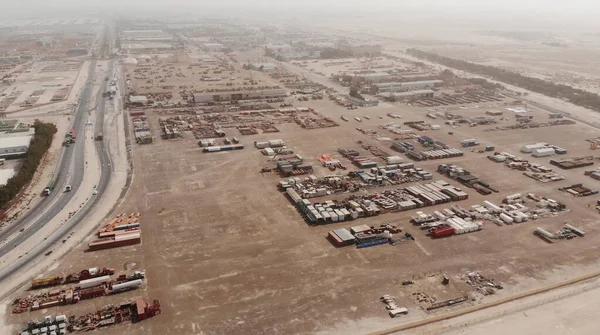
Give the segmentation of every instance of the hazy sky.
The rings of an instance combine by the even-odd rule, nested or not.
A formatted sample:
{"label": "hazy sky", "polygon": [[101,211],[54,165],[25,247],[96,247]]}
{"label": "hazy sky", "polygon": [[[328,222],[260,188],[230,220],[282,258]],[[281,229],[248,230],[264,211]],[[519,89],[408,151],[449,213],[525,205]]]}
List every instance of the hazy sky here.
{"label": "hazy sky", "polygon": [[570,11],[574,10],[582,12],[598,12],[600,5],[597,0],[571,0],[567,1],[547,0],[504,0],[500,1],[478,0],[246,0],[221,0],[215,1],[193,0],[56,0],[1,0],[2,7],[19,8],[24,10],[55,9],[75,8],[88,10],[101,9],[106,10],[112,8],[137,8],[141,10],[148,8],[168,10],[184,7],[192,8],[214,7],[235,9],[236,7],[269,9],[274,10],[287,8],[302,9],[317,9],[330,11],[348,9],[372,10],[391,9],[406,9],[412,7],[423,9],[436,10],[452,8],[485,10],[496,9],[509,10],[519,12],[534,10]]}
{"label": "hazy sky", "polygon": [[[429,25],[470,22],[479,24],[492,23],[501,26],[505,22],[505,30],[515,26],[527,25],[530,20],[542,23],[551,28],[555,21],[557,26],[567,27],[571,23],[580,26],[596,24],[597,18],[600,13],[600,0],[408,0],[209,0],[19,0],[0,0],[1,5],[0,16],[12,18],[23,15],[29,18],[42,15],[49,19],[59,15],[68,18],[76,18],[76,14],[87,15],[123,14],[168,16],[172,14],[185,14],[200,17],[208,15],[231,16],[239,16],[249,18],[259,17],[264,20],[278,13],[277,17],[298,17],[311,24],[311,16],[328,14],[334,16],[336,20],[347,18],[350,24],[355,16],[367,16],[377,22],[378,16],[385,17],[387,22],[393,21],[399,27],[416,19],[421,23],[431,19]],[[350,12],[354,17],[348,17]]]}

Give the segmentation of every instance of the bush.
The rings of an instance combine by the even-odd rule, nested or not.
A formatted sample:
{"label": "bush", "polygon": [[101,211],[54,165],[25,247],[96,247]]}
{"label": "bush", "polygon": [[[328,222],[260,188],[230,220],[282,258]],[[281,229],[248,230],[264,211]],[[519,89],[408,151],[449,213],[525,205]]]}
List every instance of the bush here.
{"label": "bush", "polygon": [[17,174],[8,180],[5,186],[0,187],[0,209],[3,209],[21,190],[25,186],[31,181],[43,157],[46,153],[51,145],[54,134],[56,134],[57,130],[56,126],[51,123],[44,123],[38,120],[37,119],[34,125],[35,133],[21,168]]}

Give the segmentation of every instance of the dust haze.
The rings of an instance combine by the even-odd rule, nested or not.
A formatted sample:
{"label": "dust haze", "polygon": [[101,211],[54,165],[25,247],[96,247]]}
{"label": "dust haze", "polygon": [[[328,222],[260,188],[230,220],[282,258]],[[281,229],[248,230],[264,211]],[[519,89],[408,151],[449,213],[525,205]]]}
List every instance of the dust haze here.
{"label": "dust haze", "polygon": [[168,1],[118,0],[24,0],[2,2],[0,19],[0,334],[40,335],[85,332],[143,335],[182,334],[519,334],[528,332],[561,335],[568,329],[579,334],[591,333],[600,326],[590,302],[600,295],[598,260],[600,154],[600,5],[597,1],[351,0]]}

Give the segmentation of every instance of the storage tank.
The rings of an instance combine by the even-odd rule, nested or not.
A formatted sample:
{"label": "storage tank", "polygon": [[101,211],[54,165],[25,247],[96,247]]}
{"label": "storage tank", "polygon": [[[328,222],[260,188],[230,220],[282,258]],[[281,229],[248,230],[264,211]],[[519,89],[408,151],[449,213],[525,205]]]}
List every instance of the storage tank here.
{"label": "storage tank", "polygon": [[130,281],[118,284],[113,285],[112,288],[112,292],[116,292],[121,291],[126,289],[130,289],[139,287],[142,283],[142,281],[141,279],[137,279],[137,280]]}
{"label": "storage tank", "polygon": [[93,278],[81,281],[80,280],[79,287],[82,289],[88,288],[100,285],[109,281],[110,281],[110,276],[103,276],[101,277]]}
{"label": "storage tank", "polygon": [[274,147],[281,147],[285,145],[284,141],[280,139],[277,139],[273,140],[269,140],[268,143],[269,147],[273,148]]}
{"label": "storage tank", "polygon": [[554,238],[554,235],[539,227],[537,227],[535,231],[535,234],[543,236],[547,238],[552,239]]}

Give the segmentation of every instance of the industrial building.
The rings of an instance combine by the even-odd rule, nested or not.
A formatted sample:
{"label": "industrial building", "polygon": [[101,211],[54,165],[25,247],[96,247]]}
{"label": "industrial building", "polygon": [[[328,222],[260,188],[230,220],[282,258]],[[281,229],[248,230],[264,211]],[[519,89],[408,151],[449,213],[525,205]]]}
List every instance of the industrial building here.
{"label": "industrial building", "polygon": [[171,44],[161,43],[121,43],[121,49],[133,53],[149,53],[165,51],[173,49],[173,47]]}
{"label": "industrial building", "polygon": [[413,100],[425,98],[432,98],[434,95],[434,91],[430,90],[415,90],[417,91],[399,92],[390,92],[381,94],[379,95],[389,101],[398,101]]}
{"label": "industrial building", "polygon": [[146,96],[132,96],[134,95],[130,96],[129,101],[131,105],[144,106],[148,104],[148,101]]}
{"label": "industrial building", "polygon": [[261,89],[263,90],[247,91],[232,91],[214,92],[194,93],[194,99],[195,103],[202,103],[224,101],[251,100],[254,99],[263,99],[282,98],[287,96],[287,93],[285,89]]}
{"label": "industrial building", "polygon": [[165,42],[172,41],[173,37],[169,34],[163,31],[164,30],[129,30],[121,32],[120,37],[121,41],[161,41]]}
{"label": "industrial building", "polygon": [[275,64],[271,63],[253,63],[249,65],[251,70],[257,71],[268,72],[272,72],[276,70],[277,68],[277,66]]}
{"label": "industrial building", "polygon": [[218,43],[203,43],[202,45],[204,50],[214,52],[218,52],[223,50],[224,48],[224,46],[222,44]]}
{"label": "industrial building", "polygon": [[365,107],[370,107],[377,106],[379,102],[378,100],[372,99],[366,99],[364,100],[353,97],[349,95],[348,95],[344,97],[348,102],[356,106]]}
{"label": "industrial building", "polygon": [[26,135],[24,136],[4,136],[0,137],[0,157],[15,156],[22,155],[27,153],[32,137],[31,135]]}
{"label": "industrial building", "polygon": [[360,44],[362,45],[347,43],[349,42],[339,42],[336,46],[337,49],[350,53],[350,55],[355,57],[362,56],[377,56],[381,55],[382,51],[382,45],[378,45]]}
{"label": "industrial building", "polygon": [[367,82],[372,82],[374,83],[390,81],[391,75],[385,72],[374,72],[376,73],[358,74],[356,77],[363,80]]}
{"label": "industrial building", "polygon": [[441,80],[428,80],[424,81],[402,82],[377,83],[373,85],[371,90],[373,94],[387,92],[405,92],[410,91],[430,89],[434,87],[441,86],[444,82]]}

